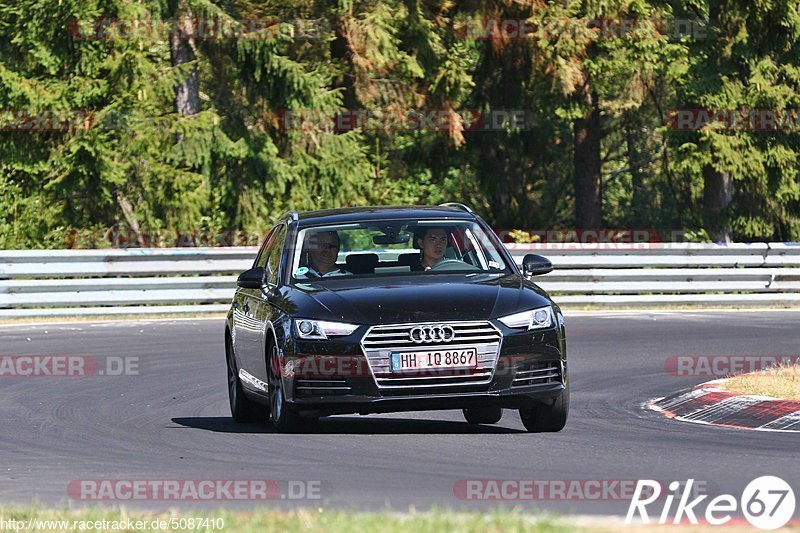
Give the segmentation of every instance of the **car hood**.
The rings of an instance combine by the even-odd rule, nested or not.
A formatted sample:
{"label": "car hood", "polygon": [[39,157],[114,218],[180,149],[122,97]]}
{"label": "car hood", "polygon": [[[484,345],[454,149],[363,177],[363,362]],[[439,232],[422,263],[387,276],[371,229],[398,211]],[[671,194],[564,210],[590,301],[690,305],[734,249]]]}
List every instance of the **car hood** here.
{"label": "car hood", "polygon": [[536,285],[518,275],[493,276],[483,275],[464,276],[436,275],[426,279],[417,277],[384,279],[380,280],[360,278],[327,280],[320,283],[299,284],[285,290],[282,297],[284,310],[293,316],[365,324],[378,324],[437,321],[444,320],[474,320],[496,318],[517,312],[551,304],[547,294]]}

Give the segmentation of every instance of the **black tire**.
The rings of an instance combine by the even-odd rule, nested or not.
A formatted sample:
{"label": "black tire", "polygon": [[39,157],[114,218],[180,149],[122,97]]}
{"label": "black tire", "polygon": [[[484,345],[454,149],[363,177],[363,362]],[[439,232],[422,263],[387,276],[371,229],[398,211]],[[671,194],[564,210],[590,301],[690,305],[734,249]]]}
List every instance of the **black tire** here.
{"label": "black tire", "polygon": [[309,429],[316,423],[317,419],[301,417],[294,408],[286,403],[283,387],[283,383],[279,375],[276,375],[275,369],[279,369],[280,365],[278,361],[278,347],[272,342],[269,348],[268,375],[268,391],[272,423],[277,430],[282,433],[296,433],[305,431]]}
{"label": "black tire", "polygon": [[487,407],[482,407],[463,409],[462,411],[466,421],[472,424],[494,424],[500,421],[502,417],[502,408],[498,406],[485,406]]}
{"label": "black tire", "polygon": [[569,407],[569,390],[568,385],[557,397],[552,405],[539,405],[532,408],[519,410],[522,422],[528,432],[557,432],[562,430],[565,426],[568,417]]}
{"label": "black tire", "polygon": [[226,354],[228,386],[229,404],[232,418],[237,422],[244,423],[265,420],[264,407],[246,397],[239,378],[232,344],[229,337],[226,334]]}

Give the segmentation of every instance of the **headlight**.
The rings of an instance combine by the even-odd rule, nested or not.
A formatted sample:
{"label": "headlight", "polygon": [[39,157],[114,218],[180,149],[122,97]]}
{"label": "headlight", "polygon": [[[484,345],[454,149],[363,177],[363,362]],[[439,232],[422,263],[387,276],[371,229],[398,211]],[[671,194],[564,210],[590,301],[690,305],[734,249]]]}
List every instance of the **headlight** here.
{"label": "headlight", "polygon": [[553,324],[553,319],[551,307],[550,306],[517,313],[497,319],[510,328],[525,328],[529,330],[548,328]]}
{"label": "headlight", "polygon": [[358,325],[351,324],[303,319],[297,319],[295,322],[295,329],[300,338],[307,339],[326,339],[332,336],[338,336],[349,335],[358,328]]}

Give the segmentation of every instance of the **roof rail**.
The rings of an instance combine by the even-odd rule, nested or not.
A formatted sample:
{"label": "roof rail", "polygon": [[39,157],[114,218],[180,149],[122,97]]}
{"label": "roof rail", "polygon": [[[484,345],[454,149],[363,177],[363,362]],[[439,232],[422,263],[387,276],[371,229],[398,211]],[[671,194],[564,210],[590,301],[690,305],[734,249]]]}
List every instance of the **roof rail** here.
{"label": "roof rail", "polygon": [[290,217],[292,220],[297,221],[299,220],[299,215],[297,211],[295,210],[290,210],[285,213],[281,218],[288,217]]}
{"label": "roof rail", "polygon": [[472,214],[473,212],[469,207],[461,203],[452,202],[449,202],[445,203],[439,204],[440,207],[446,207],[457,208],[462,209],[462,210]]}

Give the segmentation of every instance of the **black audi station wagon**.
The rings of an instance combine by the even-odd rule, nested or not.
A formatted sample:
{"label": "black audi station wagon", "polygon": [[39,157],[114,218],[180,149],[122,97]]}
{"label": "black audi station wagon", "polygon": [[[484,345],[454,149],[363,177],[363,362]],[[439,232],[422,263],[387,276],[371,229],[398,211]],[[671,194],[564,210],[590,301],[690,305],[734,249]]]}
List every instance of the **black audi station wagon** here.
{"label": "black audi station wagon", "polygon": [[271,418],[278,431],[303,431],[320,417],[339,414],[461,409],[468,423],[491,424],[500,421],[503,408],[517,409],[528,432],[561,431],[567,420],[569,401],[564,321],[559,307],[529,278],[553,270],[549,260],[530,253],[523,258],[523,273],[491,228],[468,208],[458,203],[431,207],[367,207],[284,214],[268,234],[251,269],[241,274],[226,323],[225,338],[230,406],[233,419],[242,422]]}

